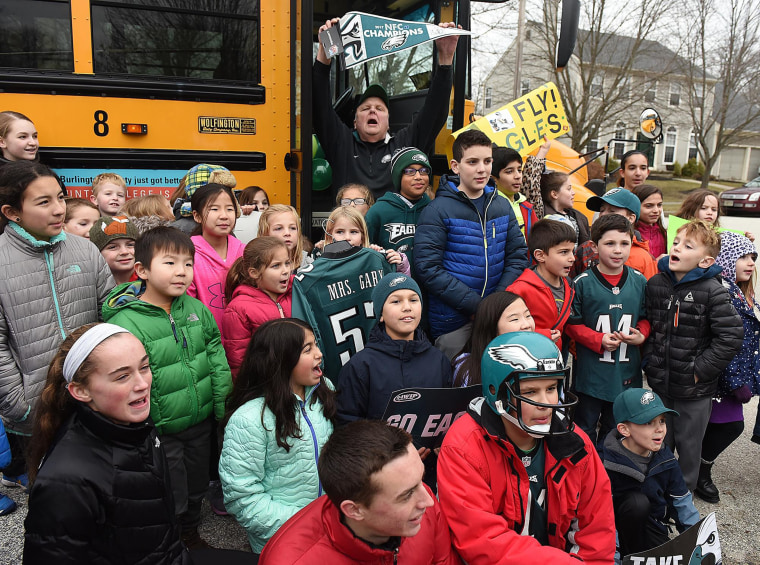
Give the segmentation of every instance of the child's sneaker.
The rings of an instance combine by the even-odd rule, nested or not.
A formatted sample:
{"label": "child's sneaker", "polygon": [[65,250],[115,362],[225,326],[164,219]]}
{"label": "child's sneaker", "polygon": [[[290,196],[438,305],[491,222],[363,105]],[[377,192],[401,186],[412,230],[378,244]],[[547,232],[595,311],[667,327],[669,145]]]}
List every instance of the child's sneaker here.
{"label": "child's sneaker", "polygon": [[6,487],[12,488],[16,488],[21,487],[25,493],[27,492],[28,484],[28,475],[25,473],[17,476],[11,476],[4,474],[0,480],[0,484]]}
{"label": "child's sneaker", "polygon": [[212,511],[219,516],[228,516],[224,503],[222,489],[220,481],[210,481],[207,496]]}
{"label": "child's sneaker", "polygon": [[0,494],[0,516],[4,516],[9,514],[13,512],[17,509],[16,503],[6,495]]}

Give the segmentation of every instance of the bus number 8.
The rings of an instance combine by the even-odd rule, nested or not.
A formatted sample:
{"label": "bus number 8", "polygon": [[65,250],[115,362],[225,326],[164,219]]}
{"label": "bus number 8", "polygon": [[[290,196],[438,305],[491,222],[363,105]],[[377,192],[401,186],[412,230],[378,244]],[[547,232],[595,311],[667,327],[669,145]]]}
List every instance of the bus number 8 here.
{"label": "bus number 8", "polygon": [[101,110],[97,110],[94,114],[95,121],[93,129],[96,136],[103,137],[108,135],[109,131],[109,125],[107,124],[108,116],[107,112]]}

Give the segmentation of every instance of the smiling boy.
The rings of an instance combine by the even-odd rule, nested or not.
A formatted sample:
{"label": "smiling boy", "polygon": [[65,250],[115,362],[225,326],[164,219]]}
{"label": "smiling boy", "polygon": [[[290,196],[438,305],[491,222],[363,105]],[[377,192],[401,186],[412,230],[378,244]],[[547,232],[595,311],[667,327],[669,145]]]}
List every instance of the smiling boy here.
{"label": "smiling boy", "polygon": [[678,413],[665,407],[659,397],[651,391],[640,388],[630,388],[621,393],[614,401],[613,410],[616,427],[605,438],[601,452],[602,460],[610,478],[617,531],[621,556],[648,550],[668,541],[668,516],[674,517],[679,533],[699,521],[699,514],[694,506],[691,493],[686,487],[680,469],[673,453],[664,441],[667,429],[666,414],[678,417]]}
{"label": "smiling boy", "polygon": [[598,252],[599,264],[578,276],[574,281],[575,296],[572,313],[565,328],[566,334],[576,341],[576,367],[575,390],[580,400],[575,416],[576,423],[597,443],[597,423],[601,424],[598,438],[602,440],[615,425],[612,410],[615,399],[627,387],[641,387],[642,381],[639,347],[649,335],[650,327],[645,318],[645,290],[647,281],[640,273],[626,265],[633,237],[633,225],[619,213],[602,216],[591,225],[591,240]]}
{"label": "smiling boy", "polygon": [[135,241],[139,235],[138,229],[127,216],[103,216],[92,225],[89,231],[89,240],[96,245],[106,261],[117,285],[127,282],[136,280],[134,251]]}
{"label": "smiling boy", "polygon": [[103,215],[114,216],[120,211],[126,200],[126,184],[124,180],[120,175],[113,173],[102,173],[93,178],[91,200],[98,208]]}
{"label": "smiling boy", "polygon": [[231,374],[221,342],[220,333],[212,314],[200,301],[187,295],[186,291],[193,278],[193,260],[195,249],[190,237],[175,228],[157,227],[142,234],[135,243],[135,269],[140,280],[119,285],[112,291],[103,307],[103,320],[126,328],[142,342],[149,356],[153,382],[151,393],[151,415],[165,452],[170,474],[176,514],[181,527],[183,541],[191,549],[209,547],[198,534],[202,501],[208,487],[212,425],[211,418],[221,419],[224,415],[225,401],[231,389]]}
{"label": "smiling boy", "polygon": [[545,218],[535,224],[529,235],[529,251],[536,264],[530,268],[526,268],[520,276],[507,290],[520,296],[526,303],[535,321],[536,331],[554,340],[561,349],[561,334],[571,312],[575,293],[568,280],[568,275],[575,258],[573,253],[576,235],[572,227],[566,222]]}
{"label": "smiling boy", "polygon": [[420,216],[415,236],[415,266],[418,280],[422,281],[428,296],[431,333],[438,347],[451,358],[461,351],[471,331],[471,320],[481,300],[495,291],[502,291],[516,279],[528,264],[526,244],[511,206],[505,198],[499,197],[495,186],[490,180],[492,164],[492,141],[482,132],[469,129],[456,138],[452,148],[453,158],[450,163],[454,175],[443,175],[435,199],[425,208]]}
{"label": "smiling boy", "polygon": [[572,393],[562,390],[567,371],[558,348],[551,340],[534,332],[514,332],[498,336],[486,347],[481,366],[483,397],[472,400],[465,415],[455,421],[444,439],[438,459],[439,500],[452,532],[453,544],[468,565],[503,565],[517,563],[525,565],[592,563],[600,565],[613,563],[615,537],[609,479],[588,436],[572,424],[572,410],[577,400]]}
{"label": "smiling boy", "polygon": [[660,396],[667,407],[675,410],[681,415],[677,421],[668,420],[667,445],[678,451],[679,462],[687,487],[692,491],[696,486],[701,456],[701,445],[711,410],[711,399],[717,391],[718,376],[741,348],[744,332],[743,325],[720,278],[721,267],[714,263],[720,249],[720,238],[716,230],[701,220],[695,220],[683,225],[678,231],[669,254],[657,263],[661,272],[648,281],[646,289],[646,312],[652,327],[650,338],[645,344],[643,366],[649,385]]}

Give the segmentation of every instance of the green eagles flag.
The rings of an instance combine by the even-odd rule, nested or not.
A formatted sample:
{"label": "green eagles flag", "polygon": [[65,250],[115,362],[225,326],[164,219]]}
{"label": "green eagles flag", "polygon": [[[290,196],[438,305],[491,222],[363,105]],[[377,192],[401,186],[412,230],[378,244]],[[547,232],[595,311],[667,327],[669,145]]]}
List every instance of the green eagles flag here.
{"label": "green eagles flag", "polygon": [[453,28],[443,28],[431,23],[406,21],[376,16],[360,12],[348,12],[341,19],[341,27],[340,31],[345,57],[345,68],[350,68],[370,60],[390,55],[445,36],[456,35],[470,35],[470,31]]}

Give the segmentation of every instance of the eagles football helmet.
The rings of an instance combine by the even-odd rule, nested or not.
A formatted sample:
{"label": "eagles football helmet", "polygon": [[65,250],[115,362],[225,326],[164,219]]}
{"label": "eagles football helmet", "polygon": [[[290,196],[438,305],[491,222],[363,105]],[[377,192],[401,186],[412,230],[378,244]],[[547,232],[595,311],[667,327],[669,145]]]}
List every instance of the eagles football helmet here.
{"label": "eagles football helmet", "polygon": [[[573,428],[573,416],[578,400],[574,394],[564,390],[564,382],[569,373],[569,368],[565,367],[561,353],[551,339],[534,332],[513,332],[496,337],[486,348],[481,361],[481,373],[483,392],[486,401],[492,410],[510,421],[532,436],[538,438],[551,435],[559,435],[569,433]],[[557,379],[559,403],[555,404],[541,403],[521,395],[521,382],[531,379]],[[549,424],[529,426],[522,420],[521,403],[553,409],[554,413]]]}

